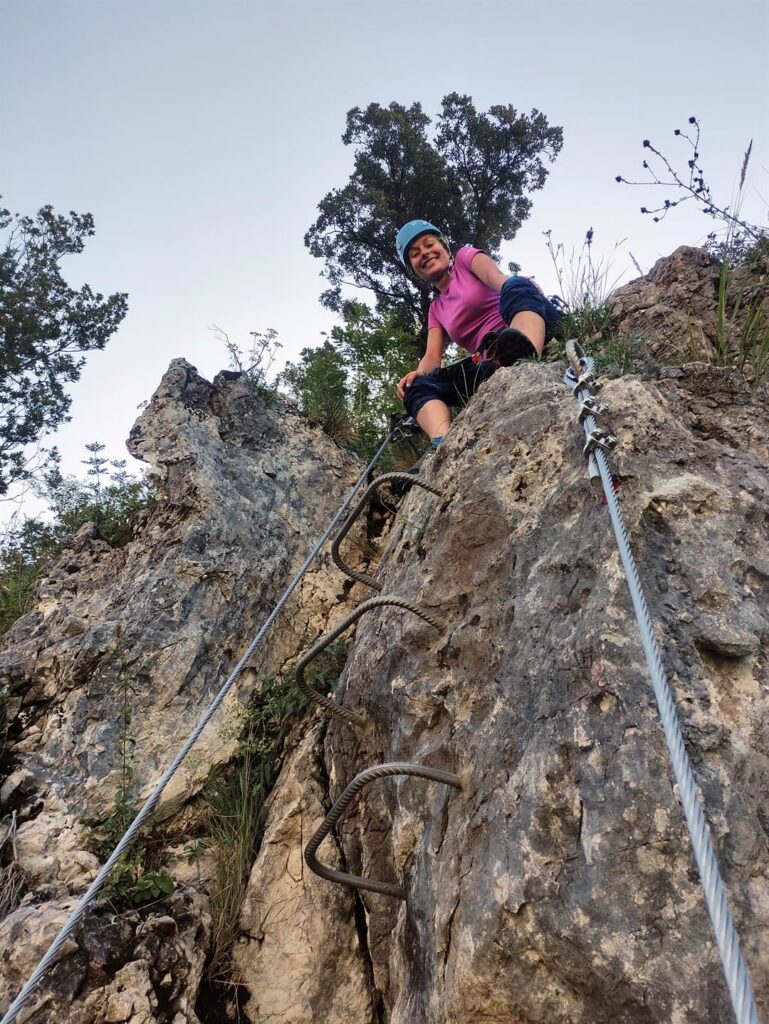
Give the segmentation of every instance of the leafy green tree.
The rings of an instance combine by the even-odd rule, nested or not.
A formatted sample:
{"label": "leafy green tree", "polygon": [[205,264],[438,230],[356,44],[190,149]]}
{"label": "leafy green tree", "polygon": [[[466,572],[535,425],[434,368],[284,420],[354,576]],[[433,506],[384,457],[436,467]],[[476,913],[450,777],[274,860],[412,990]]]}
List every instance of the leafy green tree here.
{"label": "leafy green tree", "polygon": [[330,285],[321,298],[326,307],[343,312],[342,285],[349,285],[373,291],[379,313],[393,312],[402,328],[426,334],[429,290],[406,273],[394,250],[397,229],[409,219],[421,217],[440,225],[454,245],[474,243],[496,257],[502,240],[513,238],[532,207],[528,194],[543,187],[548,172],[542,159],[554,160],[562,147],[562,129],[550,126],[543,113],[519,114],[512,105],[493,105],[487,113],[477,111],[470,97],[453,93],[444,97],[434,133],[430,134],[431,121],[418,102],[409,107],[393,102],[387,108],[375,103],[348,111],[343,143],[355,148],[354,170],[346,186],[329,192],[319,204],[320,216],[304,236],[311,253],[325,261],[324,274]]}
{"label": "leafy green tree", "polygon": [[345,303],[342,324],[334,328],[323,345],[318,348],[302,350],[299,364],[288,364],[280,380],[311,420],[319,424],[336,439],[348,444],[362,455],[371,454],[388,427],[390,413],[401,406],[395,394],[395,383],[412,366],[414,355],[413,342],[410,334],[402,329],[393,313],[378,314],[361,302]]}
{"label": "leafy green tree", "polygon": [[86,285],[74,290],[62,277],[60,263],[63,257],[84,251],[85,239],[95,233],[92,214],[56,215],[51,206],[44,206],[34,217],[14,215],[0,207],[0,230],[7,233],[0,245],[0,495],[6,493],[11,483],[30,476],[28,448],[67,419],[71,401],[66,386],[79,379],[87,351],[103,348],[127,313],[127,295],[118,292],[106,298]]}
{"label": "leafy green tree", "polygon": [[0,635],[7,631],[16,619],[27,610],[40,574],[49,563],[60,554],[66,540],[88,522],[94,522],[102,538],[117,548],[131,538],[131,526],[137,512],[153,503],[152,491],[144,477],[133,477],[127,472],[125,460],[108,460],[101,455],[105,446],[96,442],[85,446],[90,456],[82,462],[89,467],[87,482],[61,474],[56,464],[44,474],[41,482],[35,484],[36,492],[47,501],[49,515],[45,518],[27,518],[8,527],[0,542]]}

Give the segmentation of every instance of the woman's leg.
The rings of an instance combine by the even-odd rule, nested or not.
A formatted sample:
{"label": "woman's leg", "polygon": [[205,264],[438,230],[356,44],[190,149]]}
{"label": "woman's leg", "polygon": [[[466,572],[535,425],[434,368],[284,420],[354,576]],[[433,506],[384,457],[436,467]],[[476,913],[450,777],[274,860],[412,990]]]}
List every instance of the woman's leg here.
{"label": "woman's leg", "polygon": [[505,322],[528,337],[538,354],[542,353],[546,339],[552,335],[561,316],[560,312],[544,295],[530,279],[515,276],[508,279],[502,287],[500,298],[500,314]]}
{"label": "woman's leg", "polygon": [[443,436],[448,432],[451,422],[449,408],[442,400],[432,399],[423,404],[416,415],[417,423],[430,439]]}
{"label": "woman's leg", "polygon": [[511,327],[521,331],[530,340],[538,355],[542,354],[546,338],[546,327],[544,318],[538,314],[530,311],[522,311],[513,316],[510,322]]}

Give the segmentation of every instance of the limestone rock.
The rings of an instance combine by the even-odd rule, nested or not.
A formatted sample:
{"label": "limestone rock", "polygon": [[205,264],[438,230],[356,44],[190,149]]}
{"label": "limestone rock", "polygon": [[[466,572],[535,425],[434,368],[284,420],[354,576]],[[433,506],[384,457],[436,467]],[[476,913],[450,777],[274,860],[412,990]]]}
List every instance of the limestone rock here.
{"label": "limestone rock", "polygon": [[[328,810],[323,777],[321,732],[315,724],[295,750],[272,794],[262,845],[249,881],[249,893],[241,919],[243,939],[234,952],[239,981],[251,995],[244,1008],[248,1021],[293,1024],[316,1020],[331,1024],[374,1024],[379,1018],[375,1016],[370,971],[356,925],[355,902],[352,892],[327,883],[305,868],[302,849]],[[331,842],[332,853],[323,852],[329,863],[339,867],[339,854],[334,855]]]}
{"label": "limestone rock", "polygon": [[[162,913],[150,911],[116,914],[107,903],[97,904],[63,948],[57,960],[17,1018],[19,1022],[45,1019],[60,1024],[151,1024],[161,1020],[170,1024],[200,1024],[194,1006],[204,964],[210,926],[206,899],[191,891],[175,893]],[[39,907],[26,903],[0,923],[0,946],[3,950],[0,977],[0,1012],[4,1013],[45,952],[73,908],[73,901],[48,902]]]}
{"label": "limestone rock", "polygon": [[[40,584],[35,609],[16,623],[0,656],[0,682],[24,693],[16,716],[20,726],[14,752],[23,764],[27,789],[35,778],[38,798],[71,806],[79,817],[108,813],[120,776],[119,733],[124,690],[127,686],[138,796],[146,793],[182,743],[340,503],[358,469],[357,462],[288,410],[277,416],[254,396],[243,379],[218,378],[214,385],[204,381],[188,363],[176,359],[131,434],[130,448],[149,463],[159,488],[157,503],[138,538],[124,548],[112,550],[86,525]],[[247,694],[260,674],[278,666],[301,642],[295,632],[322,626],[339,597],[321,566],[309,578],[282,625],[253,657],[239,690]],[[213,764],[228,760],[232,749],[213,728],[199,740],[194,759],[168,787],[166,803],[189,797]]]}
{"label": "limestone rock", "polygon": [[[386,608],[362,620],[338,693],[348,706],[371,716],[371,731],[363,737],[335,718],[325,741],[334,797],[365,766],[391,760],[424,762],[465,776],[465,793],[411,778],[370,787],[341,825],[344,854],[351,871],[406,884],[407,901],[365,894],[373,970],[391,1024],[546,1021],[553,1024],[731,1020],[731,1014],[625,583],[605,508],[587,483],[575,403],[554,368],[526,365],[497,372],[457,420],[428,472],[442,499],[413,491],[378,572],[387,590],[410,597],[449,621],[442,636],[409,614]],[[629,376],[607,384],[603,394],[622,442],[616,461],[624,513],[681,715],[682,723],[760,1005],[769,1008],[769,696],[767,658],[769,631],[769,426],[767,411],[735,373],[699,365],[653,384]]]}
{"label": "limestone rock", "polygon": [[645,351],[663,364],[715,360],[723,345],[732,357],[739,354],[744,326],[752,308],[761,308],[764,325],[769,322],[769,289],[760,274],[736,268],[729,273],[721,324],[719,328],[719,298],[721,271],[719,262],[704,249],[681,246],[671,256],[660,259],[648,274],[621,287],[612,294],[610,303],[620,336],[636,339]]}
{"label": "limestone rock", "polygon": [[[234,953],[241,1016],[252,1023],[453,1024],[477,1019],[498,1024],[698,1024],[732,1018],[607,511],[587,482],[574,400],[553,364],[500,369],[459,416],[424,472],[441,490],[441,498],[413,489],[403,499],[377,571],[386,591],[415,599],[447,622],[442,634],[403,610],[385,607],[361,619],[336,697],[370,718],[363,731],[311,714],[290,735],[282,772],[269,802]],[[126,547],[115,551],[85,526],[41,583],[35,608],[15,626],[0,657],[15,762],[0,797],[19,816],[15,842],[21,876],[35,887],[0,925],[0,1008],[8,1005],[95,870],[82,817],[108,814],[118,783],[119,723],[127,679],[139,698],[131,721],[138,791],[144,794],[191,728],[360,472],[357,463],[283,405],[272,411],[235,375],[207,382],[182,360],[174,362],[132,434],[132,450],[150,462],[159,497]],[[698,359],[713,353],[717,279],[702,252],[681,249],[615,299],[621,330],[650,339],[657,377],[611,380],[603,392],[622,443],[613,461],[626,520],[761,1011],[769,1014],[769,414],[737,372],[687,360],[692,335]],[[210,928],[205,890],[210,865],[184,866],[195,839],[195,798],[202,776],[232,755],[226,709],[201,742],[164,805],[179,891],[156,907],[114,914],[106,901],[93,907],[30,1006],[31,1021],[219,1024],[226,1010],[199,993]],[[341,618],[367,591],[344,581],[326,557],[310,572],[235,689],[233,703]],[[369,877],[403,882],[408,900],[353,893],[306,872],[302,851],[332,801],[359,770],[386,760],[420,761],[460,774],[463,792],[414,778],[381,781],[367,789],[322,848],[323,859]]]}
{"label": "limestone rock", "polygon": [[[35,607],[14,625],[0,654],[0,689],[8,695],[14,769],[2,790],[5,808],[18,811],[14,858],[41,906],[24,903],[6,923],[22,943],[2,969],[4,992],[11,997],[51,936],[48,924],[92,880],[99,865],[89,846],[87,821],[110,815],[121,776],[121,724],[127,709],[133,799],[144,799],[181,746],[343,500],[361,469],[358,460],[282,404],[270,409],[241,376],[225,373],[209,384],[185,360],[175,360],[133,430],[128,446],[149,463],[158,498],[129,545],[113,550],[90,524],[83,527],[39,584]],[[197,896],[191,913],[198,915],[195,951],[177,961],[149,942],[125,945],[123,958],[93,986],[56,989],[56,975],[44,998],[73,1002],[60,1021],[192,1021],[207,941],[205,898]],[[159,813],[168,815],[194,795],[212,767],[230,760],[237,738],[230,712],[325,626],[346,592],[344,581],[325,555],[311,570],[164,796]],[[72,977],[92,975],[93,950],[72,952]],[[205,889],[205,878],[177,869],[176,879]]]}

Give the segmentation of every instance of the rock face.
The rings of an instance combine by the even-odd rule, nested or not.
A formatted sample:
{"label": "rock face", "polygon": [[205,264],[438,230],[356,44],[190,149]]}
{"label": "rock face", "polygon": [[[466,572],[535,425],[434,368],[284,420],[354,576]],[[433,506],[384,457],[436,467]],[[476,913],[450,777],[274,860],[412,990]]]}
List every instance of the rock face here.
{"label": "rock face", "polygon": [[[611,297],[612,311],[617,319],[620,335],[632,340],[659,362],[674,365],[682,361],[743,359],[750,373],[751,359],[746,350],[761,339],[769,322],[769,288],[764,275],[741,268],[733,268],[724,279],[722,288],[720,263],[704,249],[682,246],[670,256],[659,260],[648,274],[616,290]],[[722,291],[723,299],[719,305],[719,296]]]}
{"label": "rock face", "polygon": [[[233,956],[241,1018],[255,1024],[457,1024],[475,1020],[499,1024],[703,1024],[732,1018],[609,517],[587,479],[574,400],[556,365],[526,364],[498,371],[462,412],[424,473],[441,497],[414,488],[403,498],[376,573],[385,591],[416,601],[446,622],[441,633],[401,608],[381,608],[362,618],[335,699],[368,717],[365,729],[312,713],[290,735],[284,765],[268,805]],[[13,687],[15,767],[1,799],[19,810],[19,860],[32,889],[0,926],[0,1010],[10,1001],[96,864],[86,845],[81,816],[106,812],[114,799],[121,681],[128,670],[143,696],[136,737],[143,791],[183,739],[348,489],[358,467],[326,438],[283,410],[277,415],[226,374],[209,385],[182,361],[174,363],[131,436],[133,451],[152,462],[161,497],[131,545],[114,552],[86,527],[41,585],[38,605],[14,630],[0,658],[0,678]],[[769,1015],[769,413],[737,371],[686,360],[676,365],[607,382],[603,394],[622,445],[613,459],[624,513],[760,1009]],[[110,915],[98,905],[37,996],[50,1020],[222,1024],[226,1010],[195,1002],[210,929],[205,883],[190,875],[172,898],[147,912]],[[683,285],[698,256],[680,251],[617,298],[621,333],[644,331],[659,363],[674,361],[672,312],[693,308],[703,323],[713,315],[713,280],[708,261]],[[238,688],[241,697],[367,595],[324,561],[309,576]],[[367,788],[320,850],[321,861],[367,877],[403,884],[406,901],[340,888],[308,872],[301,853],[335,798],[359,771],[381,761],[422,762],[460,775],[462,792],[416,778],[383,780]],[[167,816],[196,793],[202,775],[231,756],[234,742],[213,731],[162,810]]]}
{"label": "rock face", "polygon": [[[525,365],[498,372],[457,421],[432,464],[429,480],[441,487],[442,500],[413,493],[378,571],[386,590],[409,596],[448,620],[443,636],[391,609],[361,624],[339,697],[371,718],[370,730],[362,735],[334,719],[325,745],[335,796],[361,768],[382,761],[420,761],[466,776],[465,793],[413,779],[369,789],[340,829],[350,869],[378,879],[404,879],[406,902],[366,894],[371,959],[391,1022],[578,1022],[728,1021],[731,1017],[627,592],[606,510],[591,493],[584,467],[574,401],[553,369]],[[700,365],[683,368],[654,383],[629,377],[609,383],[603,393],[623,442],[616,460],[625,515],[681,712],[684,730],[760,1003],[769,1008],[768,804],[769,436],[766,407],[730,372]]]}
{"label": "rock face", "polygon": [[[122,722],[126,692],[130,711],[129,741],[135,798],[145,797],[190,732],[343,499],[360,470],[357,460],[287,409],[269,409],[241,377],[224,373],[210,385],[184,360],[176,360],[132,432],[128,447],[150,464],[158,498],[131,544],[115,550],[99,539],[94,527],[85,526],[40,584],[34,610],[16,623],[0,656],[0,685],[9,693],[15,767],[1,790],[5,806],[20,809],[15,845],[17,862],[38,898],[66,900],[91,880],[99,864],[88,848],[84,818],[104,818],[111,812],[121,776]],[[231,758],[235,741],[227,710],[248,697],[265,673],[278,669],[310,637],[322,632],[344,592],[343,579],[320,564],[308,575],[265,644],[256,653],[227,703],[166,791],[160,813],[168,815],[195,792],[212,767]],[[56,909],[31,908],[25,903],[8,923],[17,943],[39,933]],[[4,1010],[19,974],[13,970],[0,985],[0,1007]],[[191,1007],[200,973],[192,972]]]}

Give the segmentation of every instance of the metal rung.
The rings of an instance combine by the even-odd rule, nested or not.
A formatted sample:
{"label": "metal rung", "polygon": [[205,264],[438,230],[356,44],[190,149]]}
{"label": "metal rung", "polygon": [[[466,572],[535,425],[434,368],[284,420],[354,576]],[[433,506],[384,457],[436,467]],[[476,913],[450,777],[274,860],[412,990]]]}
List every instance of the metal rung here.
{"label": "metal rung", "polygon": [[376,590],[381,590],[383,586],[372,577],[348,566],[341,557],[339,550],[340,544],[367,503],[371,494],[382,484],[396,482],[409,486],[418,486],[440,497],[441,492],[435,487],[423,481],[415,475],[401,472],[394,472],[379,476],[369,485],[335,537],[331,549],[332,558],[337,567],[349,577]]}
{"label": "metal rung", "polygon": [[410,775],[442,783],[457,789],[462,789],[462,782],[459,776],[442,770],[414,763],[391,762],[373,766],[357,775],[334,804],[321,825],[312,837],[305,850],[304,857],[306,863],[313,872],[330,881],[357,889],[375,892],[404,900],[406,896],[401,885],[369,879],[331,868],[318,861],[316,853],[322,842],[339,820],[348,806],[362,789],[371,782],[384,777]]}
{"label": "metal rung", "polygon": [[395,595],[386,595],[371,598],[357,606],[334,630],[320,638],[300,659],[295,670],[297,684],[305,695],[331,712],[360,726],[365,726],[367,718],[340,705],[328,697],[319,693],[306,682],[304,676],[305,669],[316,657],[362,615],[376,608],[387,606],[399,607],[416,615],[440,632],[445,629],[445,623],[430,612],[413,602]]}

